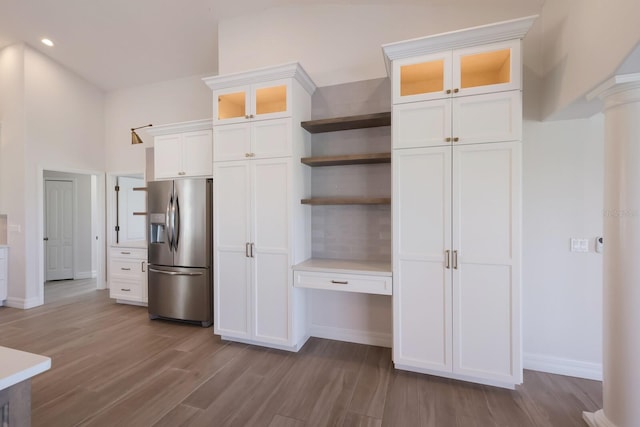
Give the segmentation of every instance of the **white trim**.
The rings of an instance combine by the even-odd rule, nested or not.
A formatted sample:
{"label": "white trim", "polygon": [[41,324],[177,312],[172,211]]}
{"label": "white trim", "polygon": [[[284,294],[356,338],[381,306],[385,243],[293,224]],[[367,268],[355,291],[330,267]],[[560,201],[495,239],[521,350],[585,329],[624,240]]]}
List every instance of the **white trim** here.
{"label": "white trim", "polygon": [[317,325],[311,325],[309,329],[309,334],[314,337],[355,343],[369,345],[391,348],[393,341],[392,334],[341,328]]}
{"label": "white trim", "polygon": [[4,306],[13,308],[22,309],[28,309],[43,305],[44,301],[40,296],[27,299],[22,298],[8,297],[4,302]]}
{"label": "white trim", "polygon": [[198,120],[158,125],[156,126],[145,128],[144,131],[148,134],[155,137],[156,136],[179,133],[213,129],[213,119],[211,118]]}
{"label": "white trim", "polygon": [[94,271],[86,271],[84,272],[76,272],[74,276],[74,280],[91,279],[96,277],[98,272]]}
{"label": "white trim", "polygon": [[207,77],[202,79],[209,88],[213,90],[258,83],[287,78],[295,78],[307,92],[311,95],[315,92],[316,86],[306,72],[299,63],[289,63],[281,65],[261,68],[249,71],[216,76]]}
{"label": "white trim", "polygon": [[444,33],[392,43],[382,45],[383,53],[388,76],[391,76],[391,61],[449,50],[469,47],[516,39],[522,39],[533,24],[538,15],[534,15],[526,17]]}
{"label": "white trim", "polygon": [[[629,74],[615,75],[608,79],[586,95],[586,100],[591,101],[597,98],[603,99],[612,94],[617,92],[626,90],[630,87],[640,85],[640,73],[633,73]],[[622,87],[617,86],[626,85]]]}
{"label": "white trim", "polygon": [[468,382],[504,388],[514,390],[517,384],[503,382],[472,376],[462,375],[447,371],[425,369],[413,366],[400,364],[394,364],[395,369],[426,374]]}
{"label": "white trim", "polygon": [[617,427],[612,422],[608,420],[608,419],[604,413],[604,410],[601,409],[593,413],[587,412],[583,412],[583,419],[589,427]]}
{"label": "white trim", "polygon": [[537,354],[525,353],[523,362],[525,369],[575,377],[602,381],[603,375],[603,371],[602,364],[550,356]]}

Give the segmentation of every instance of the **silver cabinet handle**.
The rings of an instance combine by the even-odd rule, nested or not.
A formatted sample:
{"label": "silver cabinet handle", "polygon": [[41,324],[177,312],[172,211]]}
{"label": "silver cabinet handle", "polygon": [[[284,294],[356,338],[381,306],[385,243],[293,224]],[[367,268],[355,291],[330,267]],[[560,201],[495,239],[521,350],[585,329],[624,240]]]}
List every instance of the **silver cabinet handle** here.
{"label": "silver cabinet handle", "polygon": [[204,274],[201,272],[194,273],[182,272],[164,271],[151,268],[148,270],[151,272],[169,275],[174,276],[201,276]]}
{"label": "silver cabinet handle", "polygon": [[122,288],[120,290],[125,292],[129,292],[132,290],[129,288]]}
{"label": "silver cabinet handle", "polygon": [[132,268],[127,268],[121,267],[121,270],[126,271],[130,271],[131,269]]}
{"label": "silver cabinet handle", "polygon": [[141,270],[142,272],[146,272],[145,267],[145,261],[141,261]]}
{"label": "silver cabinet handle", "polygon": [[250,257],[249,251],[249,247],[250,243],[248,242],[246,243],[245,244],[245,257]]}
{"label": "silver cabinet handle", "polygon": [[128,252],[121,251],[120,253],[123,255],[129,255],[132,253]]}
{"label": "silver cabinet handle", "polygon": [[454,269],[458,269],[458,252],[459,251],[455,250],[453,252],[453,267]]}
{"label": "silver cabinet handle", "polygon": [[445,250],[445,267],[446,269],[450,269],[450,250]]}
{"label": "silver cabinet handle", "polygon": [[253,258],[254,258],[254,243],[250,243],[250,257]]}
{"label": "silver cabinet handle", "polygon": [[344,284],[344,285],[348,284],[348,281],[341,281],[335,280],[331,280],[331,283],[336,284]]}

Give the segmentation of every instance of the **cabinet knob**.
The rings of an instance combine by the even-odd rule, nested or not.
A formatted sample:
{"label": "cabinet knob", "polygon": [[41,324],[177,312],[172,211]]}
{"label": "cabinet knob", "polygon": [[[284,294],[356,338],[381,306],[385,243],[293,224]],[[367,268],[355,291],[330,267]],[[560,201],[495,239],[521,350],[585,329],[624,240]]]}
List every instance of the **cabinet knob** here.
{"label": "cabinet knob", "polygon": [[245,119],[249,119],[251,117],[249,115],[245,115]]}
{"label": "cabinet knob", "polygon": [[445,142],[451,142],[452,140],[452,138],[450,137],[446,137],[445,140]]}
{"label": "cabinet knob", "polygon": [[254,115],[252,114],[248,117],[252,119],[253,117],[254,119]]}
{"label": "cabinet knob", "polygon": [[453,91],[454,93],[458,93],[459,91],[458,87],[457,89],[456,87]]}
{"label": "cabinet knob", "polygon": [[458,137],[454,137],[453,140],[453,142],[458,142],[459,140],[459,138]]}
{"label": "cabinet knob", "polygon": [[251,157],[251,153],[245,153],[245,157],[247,158]]}
{"label": "cabinet knob", "polygon": [[451,94],[452,90],[451,92],[451,89],[447,89],[446,92],[446,94]]}
{"label": "cabinet knob", "polygon": [[186,172],[179,172],[178,175],[182,176],[186,174]]}

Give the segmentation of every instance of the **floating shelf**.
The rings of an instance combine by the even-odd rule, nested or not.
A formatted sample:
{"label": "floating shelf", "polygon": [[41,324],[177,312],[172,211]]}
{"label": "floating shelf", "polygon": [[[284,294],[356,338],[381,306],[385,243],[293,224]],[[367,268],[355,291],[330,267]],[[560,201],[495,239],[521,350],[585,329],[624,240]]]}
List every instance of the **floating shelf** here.
{"label": "floating shelf", "polygon": [[320,198],[301,199],[301,203],[311,205],[388,205],[392,202],[390,198],[382,198],[360,197],[324,197]]}
{"label": "floating shelf", "polygon": [[383,113],[379,113],[344,117],[307,121],[301,122],[301,126],[310,133],[321,133],[355,129],[388,126],[391,124],[391,112],[385,112]]}
{"label": "floating shelf", "polygon": [[301,162],[312,167],[321,166],[351,165],[356,164],[368,164],[391,163],[391,153],[370,153],[368,154],[358,154],[334,156],[310,157],[302,158]]}

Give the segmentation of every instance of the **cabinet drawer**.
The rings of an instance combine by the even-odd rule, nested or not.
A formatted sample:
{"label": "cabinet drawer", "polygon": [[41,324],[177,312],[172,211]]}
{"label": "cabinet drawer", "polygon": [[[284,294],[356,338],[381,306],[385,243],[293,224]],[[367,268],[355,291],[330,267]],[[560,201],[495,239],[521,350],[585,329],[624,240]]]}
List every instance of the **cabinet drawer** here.
{"label": "cabinet drawer", "polygon": [[146,260],[139,260],[113,259],[111,262],[111,269],[110,274],[113,276],[121,276],[128,277],[139,280],[146,272]]}
{"label": "cabinet drawer", "polygon": [[143,248],[111,248],[110,254],[112,259],[118,258],[121,259],[147,260],[147,249]]}
{"label": "cabinet drawer", "polygon": [[112,279],[110,283],[110,297],[112,298],[136,301],[143,301],[143,291],[141,282],[131,281],[123,279]]}
{"label": "cabinet drawer", "polygon": [[387,295],[392,295],[392,277],[388,276],[370,275],[362,275],[326,272],[318,272],[294,271],[294,287],[317,289],[340,291]]}

